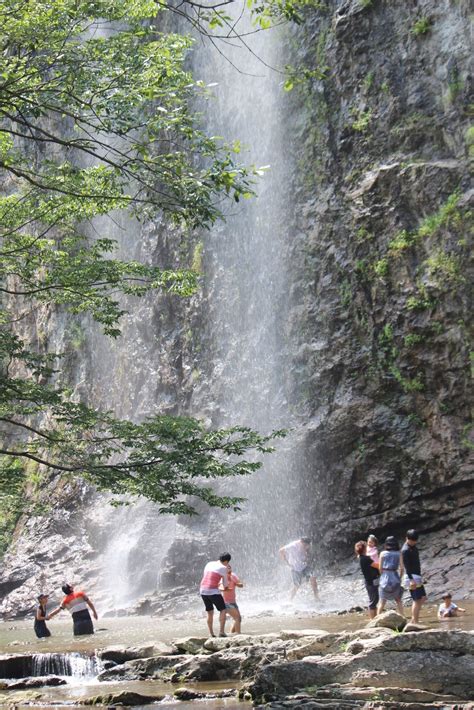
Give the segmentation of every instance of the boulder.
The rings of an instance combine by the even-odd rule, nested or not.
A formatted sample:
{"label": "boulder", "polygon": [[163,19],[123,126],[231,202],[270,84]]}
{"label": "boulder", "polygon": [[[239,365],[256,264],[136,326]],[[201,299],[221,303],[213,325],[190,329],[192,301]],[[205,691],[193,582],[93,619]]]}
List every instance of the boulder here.
{"label": "boulder", "polygon": [[211,637],[210,639],[207,637],[185,637],[173,640],[173,644],[180,652],[184,652],[194,654],[203,654],[203,648],[207,640],[215,640]]}
{"label": "boulder", "polygon": [[100,659],[104,661],[112,661],[117,664],[122,664],[128,661],[138,659],[147,658],[159,655],[170,655],[176,652],[176,648],[167,644],[160,642],[150,645],[134,647],[118,646],[114,646],[99,650],[97,654]]}
{"label": "boulder", "polygon": [[171,682],[175,683],[186,681],[202,681],[200,682],[231,680],[239,679],[241,674],[241,666],[248,657],[247,652],[233,653],[228,651],[204,655],[195,655],[174,666],[174,673],[171,677]]}
{"label": "boulder", "polygon": [[378,615],[367,624],[367,628],[376,628],[381,627],[388,628],[393,630],[400,631],[406,626],[407,620],[397,612],[393,610],[390,610]]}
{"label": "boulder", "polygon": [[408,622],[405,627],[404,626],[403,632],[412,632],[425,631],[429,629],[429,627],[423,624]]}
{"label": "boulder", "polygon": [[144,705],[150,703],[159,702],[164,699],[164,695],[145,695],[140,693],[129,691],[118,692],[93,696],[79,699],[78,703],[82,705],[102,705],[113,706],[117,705],[130,706]]}
{"label": "boulder", "polygon": [[122,680],[126,681],[137,680],[148,678],[154,678],[167,677],[172,671],[175,665],[187,660],[190,656],[182,655],[167,655],[163,656],[157,656],[149,658],[132,660],[104,671],[97,676],[98,681],[118,681]]}

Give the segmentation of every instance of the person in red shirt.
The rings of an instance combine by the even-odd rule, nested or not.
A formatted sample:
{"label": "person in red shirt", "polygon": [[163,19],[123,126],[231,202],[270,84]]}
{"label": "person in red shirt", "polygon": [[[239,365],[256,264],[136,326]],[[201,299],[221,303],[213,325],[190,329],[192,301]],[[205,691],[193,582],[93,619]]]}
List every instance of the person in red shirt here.
{"label": "person in red shirt", "polygon": [[234,622],[231,629],[231,633],[241,634],[241,616],[239,608],[236,602],[236,587],[242,588],[243,584],[237,576],[232,571],[230,564],[227,565],[228,575],[228,585],[226,590],[223,586],[220,586],[221,592],[225,602],[227,614],[228,614],[233,618]]}

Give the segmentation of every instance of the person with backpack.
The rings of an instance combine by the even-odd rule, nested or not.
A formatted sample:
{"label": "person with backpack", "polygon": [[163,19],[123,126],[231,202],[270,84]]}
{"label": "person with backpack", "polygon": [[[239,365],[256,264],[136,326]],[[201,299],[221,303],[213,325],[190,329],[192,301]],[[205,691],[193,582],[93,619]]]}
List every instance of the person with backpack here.
{"label": "person with backpack", "polygon": [[380,573],[379,594],[379,602],[377,612],[379,615],[383,612],[387,601],[391,600],[395,601],[399,614],[404,615],[402,600],[401,576],[403,568],[399,544],[395,537],[390,536],[386,538],[384,548],[380,555],[379,566]]}

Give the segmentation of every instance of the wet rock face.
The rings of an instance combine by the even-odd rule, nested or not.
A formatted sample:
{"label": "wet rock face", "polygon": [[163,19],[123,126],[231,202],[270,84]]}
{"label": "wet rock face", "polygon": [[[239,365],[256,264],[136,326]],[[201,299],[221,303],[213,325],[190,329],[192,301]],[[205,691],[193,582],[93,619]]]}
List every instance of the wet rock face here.
{"label": "wet rock face", "polygon": [[292,258],[294,286],[293,329],[294,372],[300,385],[295,403],[306,418],[304,486],[301,491],[302,509],[312,500],[310,519],[326,523],[313,529],[322,549],[347,553],[354,542],[372,532],[382,539],[388,534],[402,536],[408,527],[416,527],[426,534],[420,545],[424,569],[437,585],[447,583],[467,593],[474,584],[468,561],[472,539],[470,511],[472,504],[472,448],[469,444],[469,284],[473,280],[469,259],[469,231],[472,218],[468,163],[469,41],[467,30],[468,3],[393,3],[383,0],[364,2],[329,2],[331,12],[316,13],[307,26],[310,36],[304,58],[310,67],[325,67],[326,79],[303,87],[296,123],[301,161],[313,169],[294,178],[298,185]]}

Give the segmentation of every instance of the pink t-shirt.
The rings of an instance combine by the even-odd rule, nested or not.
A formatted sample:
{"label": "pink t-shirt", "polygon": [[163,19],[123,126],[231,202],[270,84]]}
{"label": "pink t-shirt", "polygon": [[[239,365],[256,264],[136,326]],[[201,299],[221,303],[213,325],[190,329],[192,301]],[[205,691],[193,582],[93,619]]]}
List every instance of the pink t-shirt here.
{"label": "pink t-shirt", "polygon": [[200,584],[200,594],[211,595],[222,594],[218,587],[222,579],[223,587],[228,587],[228,568],[218,560],[207,563],[204,570],[203,577]]}
{"label": "pink t-shirt", "polygon": [[221,592],[225,602],[228,603],[236,603],[236,587],[239,582],[240,584],[240,580],[234,573],[230,573],[228,581],[228,589]]}
{"label": "pink t-shirt", "polygon": [[374,562],[378,564],[379,562],[379,555],[378,550],[376,546],[372,547],[371,547],[367,545],[367,549],[366,552],[367,556],[371,557],[373,561]]}

